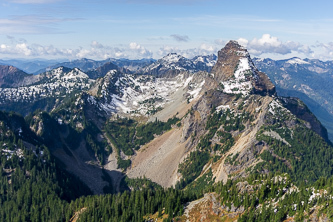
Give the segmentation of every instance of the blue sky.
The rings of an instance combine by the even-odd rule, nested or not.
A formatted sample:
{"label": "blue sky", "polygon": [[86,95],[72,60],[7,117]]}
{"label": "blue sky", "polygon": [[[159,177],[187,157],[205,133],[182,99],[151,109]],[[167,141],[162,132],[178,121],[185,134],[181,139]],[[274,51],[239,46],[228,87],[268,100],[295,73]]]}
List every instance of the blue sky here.
{"label": "blue sky", "polygon": [[268,57],[278,59],[289,58],[295,56],[303,58],[316,58],[324,60],[333,60],[333,1],[283,0],[271,2],[259,0],[255,1],[194,0],[69,0],[0,0],[0,59],[7,58],[43,58],[47,59],[60,58],[70,59],[87,58],[97,59],[116,58],[160,58],[170,52],[176,52],[187,57],[198,55],[215,53],[224,46],[226,42],[232,39],[237,40],[248,49],[253,57]]}

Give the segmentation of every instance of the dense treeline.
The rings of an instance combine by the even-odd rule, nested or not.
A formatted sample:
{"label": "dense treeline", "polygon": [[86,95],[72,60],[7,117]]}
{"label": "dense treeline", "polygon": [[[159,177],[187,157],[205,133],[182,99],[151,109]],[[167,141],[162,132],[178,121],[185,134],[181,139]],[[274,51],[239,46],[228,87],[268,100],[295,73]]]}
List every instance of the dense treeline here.
{"label": "dense treeline", "polygon": [[[115,120],[109,120],[106,125],[104,129],[109,139],[117,149],[118,155],[117,157],[121,156],[120,151],[122,151],[125,155],[129,156],[134,154],[134,150],[139,150],[140,146],[145,144],[153,140],[155,135],[159,135],[166,131],[171,129],[172,125],[176,124],[180,120],[176,117],[169,118],[167,122],[163,122],[156,119],[155,121],[144,124],[140,124],[136,121],[132,119],[124,118],[118,118]],[[130,160],[125,160],[118,158],[118,167],[124,169],[130,166],[131,163]]]}
{"label": "dense treeline", "polygon": [[229,179],[226,184],[219,183],[212,188],[221,198],[221,204],[229,207],[234,206],[236,209],[242,207],[244,211],[240,211],[240,217],[237,221],[283,221],[289,217],[294,217],[295,221],[302,221],[309,218],[310,213],[313,213],[314,206],[317,206],[318,216],[323,212],[329,219],[333,219],[332,208],[332,200],[333,180],[332,178],[328,179],[322,177],[315,183],[313,187],[308,187],[304,186],[296,187],[292,182],[288,174],[270,174],[266,175],[254,174],[248,178],[234,181]]}
{"label": "dense treeline", "polygon": [[130,192],[126,191],[124,193],[115,195],[91,196],[78,199],[70,204],[70,207],[74,209],[80,209],[87,208],[80,216],[80,221],[113,221],[117,222],[138,221],[145,221],[144,217],[158,212],[161,217],[162,214],[168,215],[168,219],[165,221],[170,221],[175,217],[183,214],[184,204],[192,200],[198,199],[201,195],[196,195],[189,191],[182,191],[170,188],[165,190],[161,189],[158,189],[154,191],[149,189],[139,190]]}
{"label": "dense treeline", "polygon": [[319,135],[304,127],[297,127],[292,133],[292,139],[288,130],[282,132],[274,127],[270,127],[264,130],[274,130],[280,133],[278,135],[283,135],[288,144],[283,141],[267,136],[263,134],[259,134],[257,139],[265,142],[269,145],[270,150],[265,151],[259,156],[266,161],[257,165],[255,169],[260,171],[263,168],[267,169],[271,172],[276,172],[287,173],[291,176],[293,180],[299,184],[302,183],[309,183],[311,184],[323,176],[328,177],[332,176],[333,172],[333,166],[332,162],[333,156],[333,148],[325,142]]}
{"label": "dense treeline", "polygon": [[91,191],[75,177],[60,169],[46,147],[39,147],[35,150],[26,149],[20,140],[19,145],[13,144],[12,147],[15,147],[15,150],[21,149],[23,152],[23,157],[18,157],[17,155],[9,156],[2,153],[1,157],[0,180],[0,221],[68,221],[72,213],[65,209],[67,202],[73,200],[81,196],[91,194]]}

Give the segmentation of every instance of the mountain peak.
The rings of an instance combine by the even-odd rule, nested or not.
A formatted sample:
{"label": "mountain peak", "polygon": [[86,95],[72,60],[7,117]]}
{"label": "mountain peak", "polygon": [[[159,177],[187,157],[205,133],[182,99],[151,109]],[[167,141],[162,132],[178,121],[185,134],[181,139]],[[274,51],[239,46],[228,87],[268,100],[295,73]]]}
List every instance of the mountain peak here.
{"label": "mountain peak", "polygon": [[0,87],[13,87],[20,85],[21,81],[26,77],[30,75],[21,70],[13,66],[5,65],[0,65]]}
{"label": "mountain peak", "polygon": [[234,40],[230,40],[225,46],[224,49],[229,50],[234,50],[245,51],[247,52],[246,48],[245,48],[238,43],[238,42]]}
{"label": "mountain peak", "polygon": [[168,54],[161,59],[164,61],[166,61],[172,63],[178,62],[182,57],[183,59],[183,56],[179,55],[176,53],[170,53]]}
{"label": "mountain peak", "polygon": [[297,57],[294,57],[290,59],[285,63],[294,64],[310,64],[310,63],[302,59]]}
{"label": "mountain peak", "polygon": [[222,84],[224,88],[224,92],[229,93],[246,95],[253,92],[265,95],[268,94],[270,95],[275,93],[275,87],[267,76],[267,75],[263,73],[258,71],[253,62],[246,48],[242,46],[236,41],[229,41],[224,48],[221,49],[218,53],[218,59],[215,65],[212,69],[211,73],[213,73],[215,77],[215,80]]}

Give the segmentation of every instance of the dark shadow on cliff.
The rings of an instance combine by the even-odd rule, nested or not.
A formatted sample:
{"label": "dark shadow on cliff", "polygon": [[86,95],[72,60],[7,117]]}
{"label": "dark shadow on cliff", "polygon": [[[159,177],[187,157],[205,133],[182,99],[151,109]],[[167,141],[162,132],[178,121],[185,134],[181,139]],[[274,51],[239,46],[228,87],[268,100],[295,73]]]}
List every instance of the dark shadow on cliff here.
{"label": "dark shadow on cliff", "polygon": [[326,110],[319,104],[317,102],[310,98],[305,94],[295,90],[290,90],[284,89],[277,87],[277,94],[280,96],[288,97],[288,96],[292,97],[296,97],[300,99],[307,105],[310,110],[318,119],[327,130],[328,132],[328,137],[330,141],[333,141],[333,115],[331,114]]}

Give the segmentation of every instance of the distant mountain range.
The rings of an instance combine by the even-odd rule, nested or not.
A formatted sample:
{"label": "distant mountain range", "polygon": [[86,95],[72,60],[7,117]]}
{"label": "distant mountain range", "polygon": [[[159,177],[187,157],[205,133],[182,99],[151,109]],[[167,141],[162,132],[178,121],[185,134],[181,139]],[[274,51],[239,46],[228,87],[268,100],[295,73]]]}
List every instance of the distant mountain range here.
{"label": "distant mountain range", "polygon": [[[16,59],[18,60],[0,60],[0,65],[5,65],[14,66],[29,74],[38,74],[60,67],[74,68],[78,68],[82,71],[86,72],[95,70],[99,68],[108,63],[109,64],[111,63],[116,65],[121,68],[125,68],[127,72],[134,73],[145,72],[141,69],[157,62],[161,64],[172,58],[173,52],[163,58],[160,62],[153,59],[142,59],[138,60],[120,59],[108,59],[100,61],[96,61],[91,59],[87,59],[85,58],[71,61],[61,62],[58,60],[29,60],[29,61],[22,59],[23,60]],[[169,61],[169,65],[174,64],[174,67],[182,67],[182,69],[188,68],[193,71],[202,70],[209,71],[215,63],[217,59],[216,55],[202,56],[197,56],[191,59],[188,59],[184,57],[176,55],[178,57],[177,61]],[[146,71],[151,72],[155,72],[152,70],[148,71],[149,67]],[[166,66],[165,69],[169,69],[165,63]]]}
{"label": "distant mountain range", "polygon": [[328,130],[331,140],[333,140],[333,61],[322,61],[315,59],[306,59],[294,58],[283,60],[262,59],[254,58],[253,60],[258,69],[266,73],[271,78],[272,82],[276,85],[278,94],[284,96],[290,96],[299,98],[306,103],[309,108],[318,118]]}
{"label": "distant mountain range", "polygon": [[[270,77],[277,88],[278,95],[297,97],[301,98],[315,114],[328,130],[331,140],[333,140],[333,61],[322,61],[315,59],[306,59],[294,58],[283,60],[278,60],[255,58],[252,60],[259,70],[263,71]],[[23,79],[30,73],[38,74],[60,67],[77,68],[86,73],[92,80],[106,75],[108,71],[114,69],[125,73],[152,74],[164,75],[175,74],[185,70],[190,72],[207,71],[209,72],[217,60],[217,55],[201,56],[197,56],[189,60],[188,58],[172,53],[158,60],[150,59],[133,60],[125,59],[109,59],[101,61],[97,61],[89,59],[81,59],[68,62],[63,62],[59,63],[55,60],[35,60],[30,61],[20,60],[0,60],[0,64],[13,65],[26,72],[24,75],[21,71],[16,70],[19,74],[3,77],[4,70],[1,75],[2,81],[2,86],[17,86],[23,83]],[[16,78],[14,83],[13,76]]]}
{"label": "distant mountain range", "polygon": [[38,71],[45,68],[53,65],[56,64],[64,62],[64,60],[52,60],[34,59],[30,60],[22,59],[2,59],[4,60],[0,60],[0,65],[5,65],[14,66],[22,70],[27,73],[32,74],[40,73]]}

